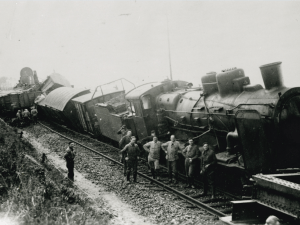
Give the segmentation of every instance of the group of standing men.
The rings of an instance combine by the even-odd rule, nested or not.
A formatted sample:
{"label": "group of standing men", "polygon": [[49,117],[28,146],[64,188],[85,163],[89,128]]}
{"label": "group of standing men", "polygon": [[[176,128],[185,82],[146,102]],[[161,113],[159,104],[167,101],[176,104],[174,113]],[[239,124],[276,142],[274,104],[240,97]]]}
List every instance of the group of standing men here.
{"label": "group of standing men", "polygon": [[25,109],[21,111],[22,110],[18,110],[16,115],[18,122],[19,126],[20,125],[22,120],[25,122],[30,123],[31,118],[32,119],[34,124],[38,123],[37,122],[37,116],[38,112],[36,108],[34,107],[33,106],[30,113],[28,110],[29,109]]}
{"label": "group of standing men", "polygon": [[[168,167],[169,183],[173,183],[178,184],[178,173],[177,166],[179,157],[178,153],[182,150],[182,154],[185,158],[185,168],[187,180],[186,188],[195,188],[194,179],[196,170],[199,165],[199,158],[200,160],[200,174],[202,175],[204,187],[202,193],[193,197],[198,197],[207,195],[209,183],[212,187],[211,193],[213,198],[215,197],[214,176],[214,172],[217,161],[214,151],[210,149],[208,143],[204,142],[201,148],[194,144],[193,138],[189,138],[189,145],[182,149],[176,140],[174,135],[170,135],[170,141],[163,143],[159,141],[155,131],[151,131],[151,136],[141,140],[140,142],[145,150],[149,168],[154,179],[160,180],[160,173],[159,171],[160,167],[159,162],[161,155],[161,148],[166,154],[166,158]],[[122,135],[119,143],[119,147],[122,153],[120,161],[124,164],[124,176],[129,184],[130,180],[130,174],[133,169],[133,174],[134,182],[137,182],[137,167],[138,155],[142,154],[136,142],[136,138],[132,136],[132,132],[128,130],[124,126],[117,132]],[[173,173],[174,175],[174,182],[173,179]]]}

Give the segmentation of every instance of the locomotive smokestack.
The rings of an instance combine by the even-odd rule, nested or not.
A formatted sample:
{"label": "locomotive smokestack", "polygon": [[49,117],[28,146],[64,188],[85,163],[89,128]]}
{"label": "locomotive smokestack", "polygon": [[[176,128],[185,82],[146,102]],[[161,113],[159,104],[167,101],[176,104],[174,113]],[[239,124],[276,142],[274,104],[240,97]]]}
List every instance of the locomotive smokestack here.
{"label": "locomotive smokestack", "polygon": [[283,81],[281,67],[281,63],[283,62],[274,62],[276,63],[272,63],[260,66],[260,68],[261,72],[265,87],[266,90],[269,90],[275,87],[282,87],[283,85]]}

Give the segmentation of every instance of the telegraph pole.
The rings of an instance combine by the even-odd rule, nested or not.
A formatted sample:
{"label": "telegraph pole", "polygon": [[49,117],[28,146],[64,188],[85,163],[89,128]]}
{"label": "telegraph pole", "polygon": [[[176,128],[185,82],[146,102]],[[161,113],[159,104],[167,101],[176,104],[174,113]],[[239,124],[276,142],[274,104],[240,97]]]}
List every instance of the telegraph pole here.
{"label": "telegraph pole", "polygon": [[170,75],[170,79],[173,80],[172,73],[171,59],[170,46],[169,32],[168,19],[168,15],[167,18],[167,27],[168,41],[168,47],[169,59],[169,63]]}

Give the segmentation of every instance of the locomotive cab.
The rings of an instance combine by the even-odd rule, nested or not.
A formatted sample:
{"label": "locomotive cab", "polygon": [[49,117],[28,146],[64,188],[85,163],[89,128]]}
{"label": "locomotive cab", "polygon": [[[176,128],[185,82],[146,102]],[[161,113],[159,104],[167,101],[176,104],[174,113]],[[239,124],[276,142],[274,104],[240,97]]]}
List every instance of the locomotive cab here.
{"label": "locomotive cab", "polygon": [[158,120],[156,102],[156,97],[163,93],[170,92],[177,88],[179,89],[185,86],[188,82],[180,81],[174,81],[166,80],[168,81],[151,83],[144,84],[134,89],[127,93],[126,98],[130,105],[130,109],[136,132],[137,139],[142,139],[150,135],[151,130],[157,130],[159,121]]}

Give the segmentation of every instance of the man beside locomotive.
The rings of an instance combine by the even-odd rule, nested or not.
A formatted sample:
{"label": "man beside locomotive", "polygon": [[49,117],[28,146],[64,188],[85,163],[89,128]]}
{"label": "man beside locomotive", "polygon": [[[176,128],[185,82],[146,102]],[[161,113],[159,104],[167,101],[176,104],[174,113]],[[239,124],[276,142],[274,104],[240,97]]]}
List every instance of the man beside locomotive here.
{"label": "man beside locomotive", "polygon": [[175,175],[175,184],[179,183],[178,182],[177,162],[178,158],[178,152],[180,149],[180,143],[175,140],[175,136],[173,135],[171,135],[170,139],[171,140],[161,145],[162,148],[165,152],[168,165],[169,179],[169,183],[172,183],[172,171]]}
{"label": "man beside locomotive", "polygon": [[131,139],[130,143],[125,146],[121,151],[122,153],[124,152],[126,157],[125,158],[127,166],[127,182],[130,183],[130,178],[131,170],[133,170],[133,178],[135,183],[137,183],[137,171],[138,157],[141,151],[140,150],[137,144],[135,144],[136,140],[137,139],[133,136],[131,136]]}
{"label": "man beside locomotive", "polygon": [[212,189],[212,199],[216,198],[215,197],[214,175],[215,170],[215,166],[217,162],[216,156],[214,151],[211,149],[209,147],[207,142],[203,142],[203,147],[198,148],[201,152],[201,157],[200,170],[201,168],[200,174],[202,175],[203,183],[203,192],[202,192],[198,195],[194,196],[195,198],[207,195],[208,187],[208,185],[210,185]]}
{"label": "man beside locomotive", "polygon": [[[122,150],[126,145],[130,143],[132,135],[132,132],[129,130],[128,129],[126,136],[123,136],[120,141],[119,144],[119,148]],[[125,159],[125,153],[121,153],[121,163],[123,163],[123,168],[124,176],[126,179],[127,169],[127,163]]]}
{"label": "man beside locomotive", "polygon": [[[156,134],[155,130],[152,130],[151,132],[151,136],[146,137],[136,142],[140,145],[143,146],[149,142],[153,141],[153,137],[157,135]],[[145,149],[146,150],[145,154],[143,154],[145,157],[146,161],[148,161],[148,157],[149,153],[147,152],[150,152]],[[151,174],[152,173],[151,168],[148,162],[148,172],[150,172],[151,170]]]}
{"label": "man beside locomotive", "polygon": [[125,135],[126,137],[127,131],[128,131],[126,126],[124,125],[117,131],[118,132],[116,133],[121,135],[121,140]]}
{"label": "man beside locomotive", "polygon": [[154,136],[153,139],[154,140],[143,145],[143,147],[148,153],[149,151],[148,159],[148,163],[151,169],[151,171],[153,179],[161,180],[159,178],[159,163],[161,146],[161,142],[157,140],[159,139],[158,138]]}
{"label": "man beside locomotive", "polygon": [[74,159],[76,155],[76,153],[74,149],[75,144],[73,142],[69,142],[69,148],[68,146],[67,151],[65,155],[64,156],[64,157],[66,161],[66,165],[68,169],[68,178],[74,182]]}
{"label": "man beside locomotive", "polygon": [[200,153],[197,145],[194,144],[193,139],[194,138],[189,138],[189,144],[182,152],[182,153],[185,158],[185,168],[187,180],[187,184],[186,188],[191,188],[195,189],[194,182],[194,172],[196,168],[197,163],[196,162],[198,158],[200,155]]}

